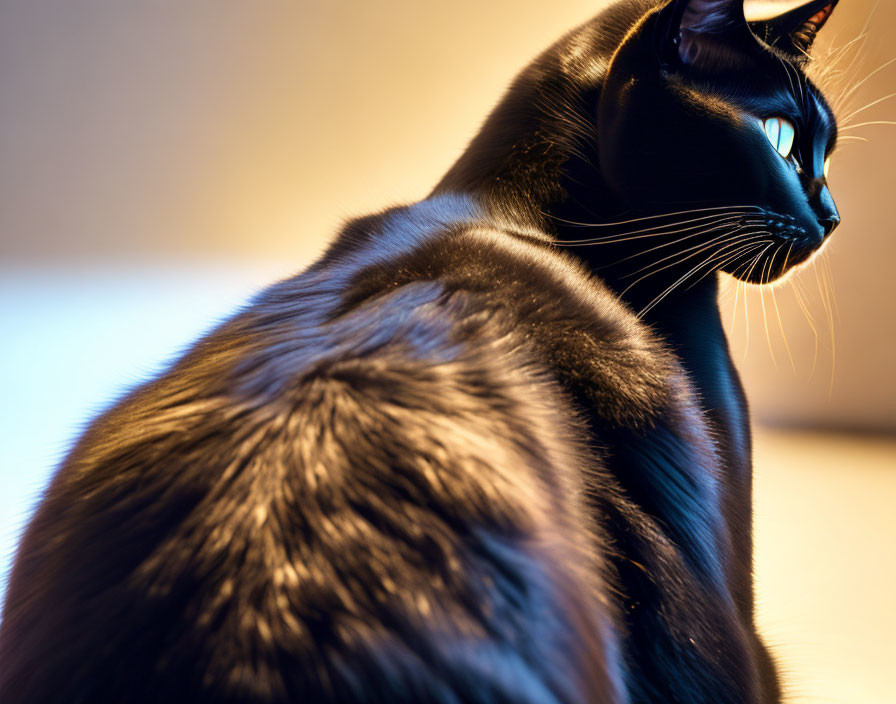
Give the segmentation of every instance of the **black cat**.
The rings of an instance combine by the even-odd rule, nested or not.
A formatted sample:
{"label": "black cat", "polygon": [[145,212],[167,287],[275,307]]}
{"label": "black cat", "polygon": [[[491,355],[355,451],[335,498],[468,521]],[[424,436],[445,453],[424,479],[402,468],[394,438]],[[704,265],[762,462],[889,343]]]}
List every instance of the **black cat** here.
{"label": "black cat", "polygon": [[747,24],[740,0],[624,0],[559,41],[522,72],[469,148],[426,201],[351,221],[322,259],[301,275],[274,286],[194,346],[171,370],[138,389],[93,423],[55,476],[18,549],[0,630],[0,699],[6,704],[118,702],[400,702],[467,703],[778,702],[776,671],[752,623],[750,433],[743,391],[731,362],[716,303],[719,270],[756,283],[777,278],[817,250],[839,221],[824,175],[837,127],[823,96],[804,74],[809,47],[837,0],[813,1],[783,16]]}

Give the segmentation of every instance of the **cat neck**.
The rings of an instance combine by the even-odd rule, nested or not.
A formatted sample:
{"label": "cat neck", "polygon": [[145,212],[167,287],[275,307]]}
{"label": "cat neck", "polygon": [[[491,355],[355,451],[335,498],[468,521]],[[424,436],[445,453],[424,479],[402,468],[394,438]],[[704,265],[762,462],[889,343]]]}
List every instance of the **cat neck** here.
{"label": "cat neck", "polygon": [[676,286],[678,272],[660,277],[659,281],[647,286],[630,286],[631,277],[624,271],[610,267],[602,270],[595,266],[597,276],[636,312],[644,311],[641,317],[669,346],[676,355],[698,393],[704,411],[718,431],[727,464],[738,477],[738,483],[749,482],[751,445],[747,402],[738,373],[731,357],[727,336],[722,322],[718,299],[721,273],[713,273],[697,281]]}
{"label": "cat neck", "polygon": [[[723,510],[732,543],[733,561],[728,570],[730,591],[746,624],[753,619],[751,514],[752,502],[751,443],[747,403],[736,368],[732,362],[718,304],[719,274],[711,273],[679,280],[693,262],[665,268],[632,286],[632,273],[646,263],[643,258],[626,259],[650,247],[638,239],[616,245],[572,247],[565,251],[582,260],[595,275],[637,313],[674,352],[692,384],[705,418],[711,424],[723,468],[722,489]],[[640,217],[626,212],[626,205],[615,198],[589,164],[598,163],[592,158],[567,160],[558,182],[552,185],[547,181],[558,176],[551,158],[540,166],[532,161],[531,152],[505,144],[506,149],[498,149],[507,135],[500,135],[484,153],[489,155],[492,173],[482,180],[466,180],[476,150],[471,150],[437,187],[436,193],[461,193],[476,203],[483,216],[498,228],[551,241],[587,239],[596,230],[571,223],[604,223]]]}
{"label": "cat neck", "polygon": [[[672,293],[645,313],[642,319],[672,348],[699,393],[704,410],[724,432],[727,449],[737,460],[735,464],[742,467],[749,466],[749,425],[746,401],[737,371],[732,361],[727,337],[722,322],[718,301],[720,274],[713,274],[696,285]],[[631,291],[624,298],[635,310],[641,310],[653,300],[654,291],[637,294]]]}
{"label": "cat neck", "polygon": [[752,444],[748,405],[738,372],[733,362],[718,303],[720,274],[714,273],[692,283],[676,286],[678,271],[649,286],[629,288],[630,279],[625,270],[612,267],[600,268],[592,265],[598,277],[635,311],[645,311],[640,317],[674,352],[696,391],[704,416],[712,429],[720,459],[722,507],[731,541],[733,559],[727,570],[731,594],[745,623],[753,623],[752,542]]}

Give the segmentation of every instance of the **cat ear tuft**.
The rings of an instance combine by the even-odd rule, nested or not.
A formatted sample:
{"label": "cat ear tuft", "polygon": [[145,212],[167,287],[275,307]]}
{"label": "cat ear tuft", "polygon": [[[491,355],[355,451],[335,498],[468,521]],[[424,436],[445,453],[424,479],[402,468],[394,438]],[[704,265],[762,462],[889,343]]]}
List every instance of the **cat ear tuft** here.
{"label": "cat ear tuft", "polygon": [[751,48],[758,46],[744,16],[743,0],[672,0],[660,11],[659,18],[661,54],[667,63],[677,63],[681,66],[709,73],[726,70],[746,69],[751,66]]}
{"label": "cat ear tuft", "polygon": [[[756,2],[752,7],[748,6],[748,17],[749,25],[755,35],[769,45],[795,58],[806,59],[817,36],[832,14],[839,0],[803,0],[799,2],[782,3]],[[788,11],[781,12],[781,5],[791,7]]]}

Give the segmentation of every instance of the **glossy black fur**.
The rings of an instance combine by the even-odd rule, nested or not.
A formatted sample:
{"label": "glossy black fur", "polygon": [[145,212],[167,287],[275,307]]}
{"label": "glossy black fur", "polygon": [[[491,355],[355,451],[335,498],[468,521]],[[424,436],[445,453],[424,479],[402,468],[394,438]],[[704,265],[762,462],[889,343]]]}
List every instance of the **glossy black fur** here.
{"label": "glossy black fur", "polygon": [[[647,250],[645,238],[564,250],[557,241],[586,239],[591,231],[578,225],[636,218],[659,232],[683,210],[748,205],[776,250],[762,261],[767,280],[811,254],[836,225],[837,214],[820,170],[833,145],[835,125],[823,98],[802,74],[803,56],[762,46],[747,29],[736,2],[625,0],[565,37],[521,74],[465,154],[424,202],[351,221],[321,260],[305,272],[262,293],[251,305],[202,339],[168,372],[139,388],[94,422],[58,471],[24,537],[12,573],[0,631],[0,700],[7,704],[118,702],[661,703],[778,702],[778,678],[753,626],[750,435],[745,398],[729,355],[715,300],[717,268],[755,280],[747,254],[710,260],[695,272],[686,258],[629,289],[634,264]],[[800,141],[792,164],[780,157],[745,115],[793,114]],[[697,230],[692,239],[712,251],[712,235]],[[771,23],[752,29],[768,40],[776,38]]]}

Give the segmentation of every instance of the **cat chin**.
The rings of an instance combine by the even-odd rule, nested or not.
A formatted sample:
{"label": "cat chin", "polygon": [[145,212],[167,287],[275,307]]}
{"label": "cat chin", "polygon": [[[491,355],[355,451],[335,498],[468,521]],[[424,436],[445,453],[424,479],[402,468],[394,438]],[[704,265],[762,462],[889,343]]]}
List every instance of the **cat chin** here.
{"label": "cat chin", "polygon": [[791,273],[812,259],[823,247],[825,241],[807,234],[801,236],[773,233],[767,249],[762,251],[761,256],[749,254],[723,267],[722,271],[743,282],[758,285],[770,284],[783,280]]}
{"label": "cat chin", "polygon": [[810,260],[825,244],[827,237],[819,226],[807,227],[795,216],[765,210],[759,218],[761,222],[756,225],[766,237],[761,243],[769,242],[766,248],[760,249],[758,255],[755,249],[737,260],[726,264],[723,270],[739,280],[754,284],[772,283],[783,278],[791,271]]}

